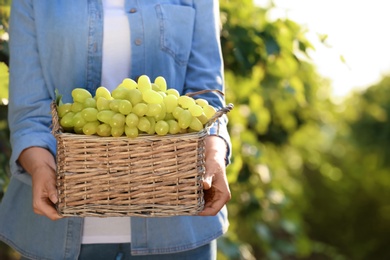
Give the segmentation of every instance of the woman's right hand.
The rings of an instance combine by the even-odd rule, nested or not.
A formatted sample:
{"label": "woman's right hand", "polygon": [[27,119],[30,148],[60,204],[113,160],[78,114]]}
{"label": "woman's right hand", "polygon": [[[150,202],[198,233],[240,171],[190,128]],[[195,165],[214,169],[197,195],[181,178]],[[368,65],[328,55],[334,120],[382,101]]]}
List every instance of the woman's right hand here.
{"label": "woman's right hand", "polygon": [[54,157],[47,149],[40,147],[31,147],[22,151],[18,160],[21,165],[32,177],[33,209],[36,214],[44,215],[52,220],[57,220],[62,218],[57,212],[54,205],[58,200],[56,186],[56,179],[55,172],[56,166]]}

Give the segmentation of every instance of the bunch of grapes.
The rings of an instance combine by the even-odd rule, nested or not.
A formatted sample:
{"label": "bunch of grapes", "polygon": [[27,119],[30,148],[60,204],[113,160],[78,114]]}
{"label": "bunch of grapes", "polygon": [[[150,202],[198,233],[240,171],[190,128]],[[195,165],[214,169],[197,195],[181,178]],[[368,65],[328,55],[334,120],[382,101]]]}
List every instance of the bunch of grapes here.
{"label": "bunch of grapes", "polygon": [[142,74],[137,81],[127,78],[111,92],[106,88],[102,86],[97,89],[94,97],[88,90],[80,88],[75,88],[72,92],[73,103],[60,104],[56,107],[60,124],[65,132],[73,132],[78,134],[120,137],[124,135],[131,138],[136,138],[140,133],[162,135],[184,133],[198,131],[202,130],[206,124],[216,111],[206,100],[201,98],[195,99],[189,96],[179,94],[177,90],[168,88],[165,79],[161,76],[157,77],[152,84],[148,76]]}

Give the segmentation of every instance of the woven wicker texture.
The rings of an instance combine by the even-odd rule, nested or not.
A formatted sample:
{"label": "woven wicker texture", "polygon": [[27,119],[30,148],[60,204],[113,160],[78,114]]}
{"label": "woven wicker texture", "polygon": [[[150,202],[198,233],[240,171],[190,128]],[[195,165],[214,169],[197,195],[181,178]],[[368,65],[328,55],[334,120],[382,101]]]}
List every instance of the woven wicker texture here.
{"label": "woven wicker texture", "polygon": [[[205,138],[207,134],[206,128],[199,132],[164,136],[152,135],[141,135],[133,139],[126,137],[109,137],[89,136],[62,132],[58,120],[55,102],[52,106],[53,124],[52,132],[57,141],[57,187],[59,200],[56,206],[60,216],[78,216],[82,217],[91,216],[99,217],[120,216],[158,216],[197,215],[204,207],[202,179],[205,172],[204,161]],[[218,114],[213,120],[230,111],[233,107],[229,107]]]}

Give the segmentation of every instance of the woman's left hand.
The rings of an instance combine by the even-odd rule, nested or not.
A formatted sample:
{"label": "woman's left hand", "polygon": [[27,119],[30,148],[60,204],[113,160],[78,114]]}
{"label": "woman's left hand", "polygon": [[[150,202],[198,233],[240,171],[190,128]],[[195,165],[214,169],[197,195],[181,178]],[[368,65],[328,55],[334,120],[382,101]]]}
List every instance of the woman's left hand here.
{"label": "woman's left hand", "polygon": [[206,136],[205,153],[205,165],[206,171],[203,182],[205,203],[205,206],[202,212],[199,213],[200,216],[212,216],[216,215],[231,198],[230,190],[226,175],[226,165],[225,160],[227,148],[226,143],[223,139],[217,136]]}

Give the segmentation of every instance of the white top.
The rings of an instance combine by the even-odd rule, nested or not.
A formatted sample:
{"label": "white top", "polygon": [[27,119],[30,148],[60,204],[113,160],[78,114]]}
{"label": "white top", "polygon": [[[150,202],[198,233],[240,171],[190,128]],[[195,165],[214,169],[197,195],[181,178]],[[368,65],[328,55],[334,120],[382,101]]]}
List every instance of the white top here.
{"label": "white top", "polygon": [[[130,73],[130,28],[127,16],[125,10],[125,0],[103,0],[104,15],[103,50],[102,80],[101,85],[112,90],[121,83],[123,79],[127,77]],[[131,241],[130,224],[130,217],[109,217],[105,218],[91,217],[85,217],[84,224],[82,242],[83,244],[106,243],[128,243]]]}

